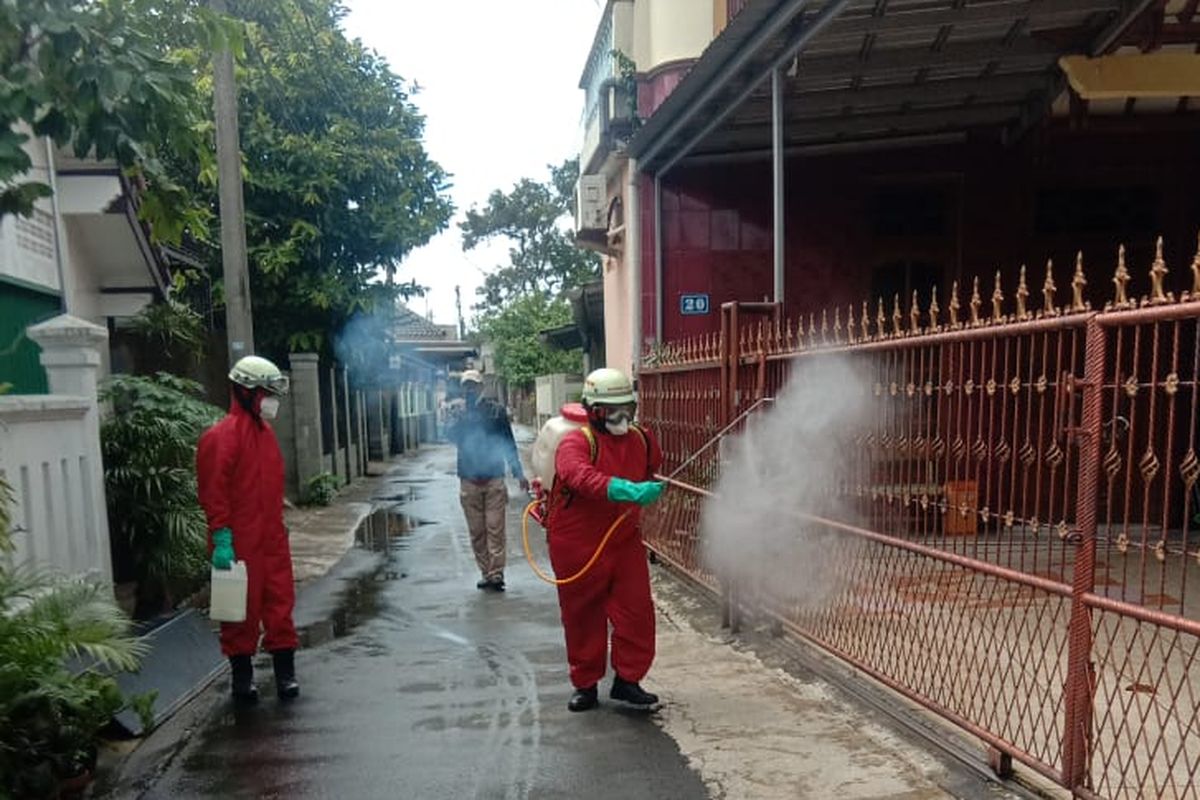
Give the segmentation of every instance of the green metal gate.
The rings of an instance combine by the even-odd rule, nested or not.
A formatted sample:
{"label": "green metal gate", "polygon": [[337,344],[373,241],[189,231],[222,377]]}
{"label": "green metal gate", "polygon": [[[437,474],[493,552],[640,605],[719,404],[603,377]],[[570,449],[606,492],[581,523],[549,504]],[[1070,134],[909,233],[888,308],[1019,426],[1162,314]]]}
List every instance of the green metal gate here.
{"label": "green metal gate", "polygon": [[57,295],[13,284],[0,279],[0,385],[9,384],[7,392],[21,394],[44,394],[49,392],[46,374],[39,361],[39,347],[23,334],[27,327],[50,318],[60,313],[60,300]]}

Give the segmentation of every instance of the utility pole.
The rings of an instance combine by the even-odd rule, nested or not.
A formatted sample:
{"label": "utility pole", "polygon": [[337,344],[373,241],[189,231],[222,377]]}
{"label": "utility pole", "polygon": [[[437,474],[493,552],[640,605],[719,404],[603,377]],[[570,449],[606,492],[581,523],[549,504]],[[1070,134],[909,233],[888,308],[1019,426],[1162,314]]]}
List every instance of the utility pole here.
{"label": "utility pole", "polygon": [[461,296],[460,286],[456,285],[455,289],[459,334],[460,340],[465,340],[465,324],[462,311]]}
{"label": "utility pole", "polygon": [[[255,352],[247,260],[237,101],[232,50],[226,44],[213,53],[214,85],[214,108],[218,169],[218,182],[228,355],[231,365],[242,357]],[[222,16],[227,13],[226,0],[209,0],[211,9]]]}

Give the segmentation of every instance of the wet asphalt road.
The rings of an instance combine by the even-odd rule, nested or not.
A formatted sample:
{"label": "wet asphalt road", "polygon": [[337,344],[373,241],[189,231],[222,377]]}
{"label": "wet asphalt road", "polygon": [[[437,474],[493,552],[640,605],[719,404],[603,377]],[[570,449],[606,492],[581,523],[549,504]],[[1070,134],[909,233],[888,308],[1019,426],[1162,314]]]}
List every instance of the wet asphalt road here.
{"label": "wet asphalt road", "polygon": [[155,798],[706,798],[699,776],[688,769],[675,744],[651,719],[604,703],[597,711],[572,715],[564,708],[570,691],[555,592],[534,578],[520,553],[519,514],[523,503],[514,490],[509,509],[509,591],[503,595],[474,589],[477,573],[459,507],[452,449],[442,447],[405,462],[382,494],[394,498],[391,513],[377,513],[365,533],[365,545],[386,553],[381,567],[345,585],[332,610],[303,627],[307,647],[297,657],[303,696],[285,706],[274,700],[268,667],[257,674],[263,700],[256,709],[235,712],[221,696],[210,691],[211,702],[220,704],[139,796]]}

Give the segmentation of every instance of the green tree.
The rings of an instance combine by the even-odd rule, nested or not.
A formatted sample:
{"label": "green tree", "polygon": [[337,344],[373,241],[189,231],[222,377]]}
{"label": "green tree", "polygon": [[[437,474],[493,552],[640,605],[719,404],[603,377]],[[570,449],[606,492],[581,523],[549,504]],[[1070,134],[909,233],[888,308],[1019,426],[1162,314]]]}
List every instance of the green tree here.
{"label": "green tree", "polygon": [[[343,34],[340,25],[346,11],[340,0],[230,0],[229,13],[244,24],[245,53],[238,70],[240,132],[245,168],[244,193],[256,339],[261,352],[279,358],[289,350],[316,350],[332,355],[332,338],[352,316],[391,307],[395,298],[420,291],[415,282],[396,283],[395,274],[401,259],[446,226],[454,210],[447,196],[448,176],[423,148],[424,119],[413,103],[409,84],[391,71],[383,59]],[[214,183],[197,162],[184,159],[173,165],[178,180],[190,182],[214,215],[218,207]],[[187,50],[189,31],[168,28],[164,33],[180,52]],[[201,88],[211,96],[210,65],[203,64]],[[190,6],[189,0],[159,0],[168,5]],[[213,274],[221,274],[215,254],[211,263]]]}
{"label": "green tree", "polygon": [[[68,147],[76,156],[114,160],[130,174],[144,180],[141,211],[157,238],[177,241],[187,227],[203,230],[206,217],[164,168],[163,159],[179,155],[206,168],[211,161],[205,135],[207,115],[188,66],[167,54],[155,37],[155,26],[162,21],[144,13],[138,0],[97,0],[79,3],[10,0],[0,3],[0,186],[0,214],[30,214],[36,199],[50,195],[50,188],[37,175],[28,175],[32,162],[23,147],[33,135],[50,137],[58,147]],[[223,30],[209,18],[208,34]]]}
{"label": "green tree", "polygon": [[490,311],[479,320],[479,336],[495,345],[496,372],[516,385],[527,385],[540,375],[561,372],[575,373],[581,369],[581,354],[578,350],[567,352],[550,349],[539,338],[540,331],[570,323],[572,318],[570,306],[564,299],[550,299],[544,292],[533,292],[518,296],[502,308]]}
{"label": "green tree", "polygon": [[570,159],[558,166],[550,166],[550,181],[542,183],[523,178],[510,192],[493,191],[483,209],[472,208],[460,224],[465,252],[499,237],[510,242],[509,261],[487,277],[479,292],[481,298],[477,308],[483,311],[500,310],[514,298],[531,293],[549,293],[556,296],[564,289],[579,285],[599,276],[599,259],[596,254],[575,247],[573,232],[563,224],[574,212],[574,186],[578,177],[578,159]]}

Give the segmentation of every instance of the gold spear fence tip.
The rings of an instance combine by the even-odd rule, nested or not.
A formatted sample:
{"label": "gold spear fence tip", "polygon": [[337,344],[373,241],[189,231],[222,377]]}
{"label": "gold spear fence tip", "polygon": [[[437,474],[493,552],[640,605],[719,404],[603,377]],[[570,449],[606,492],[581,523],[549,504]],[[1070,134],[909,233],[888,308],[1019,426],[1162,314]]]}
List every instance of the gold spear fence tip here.
{"label": "gold spear fence tip", "polygon": [[1192,262],[1191,267],[1193,282],[1191,294],[1191,299],[1200,299],[1200,233],[1198,233],[1197,242],[1197,250]]}
{"label": "gold spear fence tip", "polygon": [[948,308],[949,312],[949,325],[951,329],[957,329],[961,327],[959,316],[959,312],[961,308],[959,297],[959,285],[956,279],[952,284],[950,303]]}
{"label": "gold spear fence tip", "polygon": [[1030,294],[1028,289],[1026,275],[1026,266],[1022,264],[1019,274],[1019,280],[1016,295],[1016,307],[1017,305],[1016,317],[1018,321],[1026,321],[1032,317],[1027,308],[1027,300]]}
{"label": "gold spear fence tip", "polygon": [[1156,241],[1155,258],[1150,269],[1151,287],[1150,304],[1155,305],[1164,304],[1172,301],[1173,297],[1164,291],[1164,278],[1169,272],[1163,256],[1163,237],[1159,236]]}
{"label": "gold spear fence tip", "polygon": [[858,343],[858,334],[856,326],[856,322],[853,304],[849,304],[847,315],[847,337],[848,343],[853,344]]}
{"label": "gold spear fence tip", "polygon": [[991,323],[996,324],[1004,323],[1003,304],[1004,297],[1001,284],[1001,271],[997,270],[995,274],[994,285],[994,290],[992,296],[992,312]]}
{"label": "gold spear fence tip", "polygon": [[1048,259],[1046,266],[1046,275],[1043,287],[1043,307],[1042,312],[1044,316],[1056,316],[1058,312],[1057,309],[1055,295],[1057,289],[1053,277],[1053,264],[1052,259]]}
{"label": "gold spear fence tip", "polygon": [[881,340],[887,338],[886,323],[886,316],[884,306],[884,301],[881,295],[878,300],[878,306],[876,322],[877,322],[877,338]]}
{"label": "gold spear fence tip", "polygon": [[910,307],[910,334],[917,335],[921,333],[921,327],[920,322],[921,312],[919,304],[918,292],[915,288],[912,293],[912,301]]}
{"label": "gold spear fence tip", "polygon": [[938,302],[938,293],[937,286],[933,285],[931,295],[931,301],[929,309],[930,317],[930,328],[931,332],[937,332],[940,328],[939,324],[940,308]]}
{"label": "gold spear fence tip", "polygon": [[833,338],[835,343],[840,344],[841,342],[842,325],[841,320],[840,307],[835,307],[834,312]]}
{"label": "gold spear fence tip", "polygon": [[869,341],[871,337],[870,336],[868,301],[864,300],[862,304],[862,310],[861,323],[862,335],[861,337],[862,341]]}
{"label": "gold spear fence tip", "polygon": [[1075,273],[1072,282],[1073,296],[1071,310],[1073,312],[1081,312],[1086,311],[1088,307],[1084,297],[1084,290],[1088,282],[1085,275],[1082,250],[1077,253]]}
{"label": "gold spear fence tip", "polygon": [[829,344],[829,339],[828,335],[829,331],[827,309],[822,309],[821,314],[821,327],[820,329],[822,344]]}
{"label": "gold spear fence tip", "polygon": [[1121,309],[1132,307],[1128,297],[1127,286],[1131,278],[1126,263],[1125,245],[1121,244],[1118,249],[1118,257],[1116,270],[1112,281],[1114,285],[1115,295],[1112,308]]}
{"label": "gold spear fence tip", "polygon": [[1182,300],[1200,300],[1200,234],[1196,234],[1196,253],[1192,258],[1192,291]]}
{"label": "gold spear fence tip", "polygon": [[970,301],[970,323],[972,327],[976,327],[981,324],[980,313],[982,302],[980,291],[980,281],[978,276],[974,276],[972,295]]}

